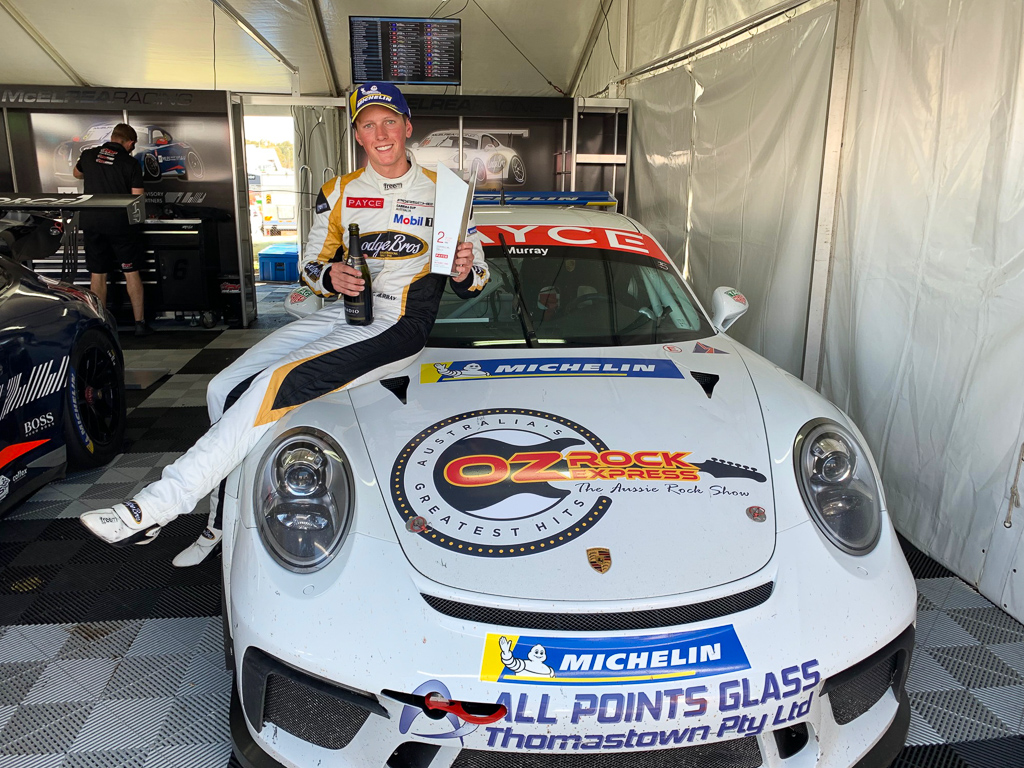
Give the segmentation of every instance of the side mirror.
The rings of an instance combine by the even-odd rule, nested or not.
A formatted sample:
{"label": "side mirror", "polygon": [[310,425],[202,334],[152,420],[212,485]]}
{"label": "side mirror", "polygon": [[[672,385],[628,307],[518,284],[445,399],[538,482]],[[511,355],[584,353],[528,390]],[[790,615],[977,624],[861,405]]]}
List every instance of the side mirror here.
{"label": "side mirror", "polygon": [[712,298],[712,323],[719,330],[724,332],[748,310],[748,302],[744,295],[737,290],[726,286],[720,286],[714,292]]}

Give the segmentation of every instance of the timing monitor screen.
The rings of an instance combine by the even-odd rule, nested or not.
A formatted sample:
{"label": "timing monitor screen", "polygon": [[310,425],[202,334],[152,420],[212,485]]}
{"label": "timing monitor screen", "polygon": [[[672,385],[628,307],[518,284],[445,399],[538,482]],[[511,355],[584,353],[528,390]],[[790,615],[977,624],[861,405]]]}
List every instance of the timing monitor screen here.
{"label": "timing monitor screen", "polygon": [[455,19],[349,16],[352,60],[352,77],[355,84],[376,81],[410,84],[461,85],[461,20]]}

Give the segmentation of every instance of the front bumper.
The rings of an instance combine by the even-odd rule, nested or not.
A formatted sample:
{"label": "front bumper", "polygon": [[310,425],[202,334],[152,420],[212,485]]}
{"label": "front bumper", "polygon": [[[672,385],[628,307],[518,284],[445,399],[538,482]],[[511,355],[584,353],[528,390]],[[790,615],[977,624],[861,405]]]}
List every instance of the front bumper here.
{"label": "front bumper", "polygon": [[[872,554],[856,559],[827,549],[812,523],[779,532],[776,555],[762,572],[701,596],[716,599],[774,581],[773,595],[756,607],[711,620],[658,629],[571,633],[574,638],[643,641],[653,635],[729,628],[742,643],[747,669],[725,673],[702,672],[686,679],[566,684],[489,677],[484,674],[485,644],[496,636],[564,636],[568,634],[469,621],[440,614],[426,603],[424,593],[477,604],[489,600],[482,594],[446,590],[414,573],[395,542],[353,533],[337,558],[320,573],[302,575],[286,572],[268,558],[255,531],[238,526],[231,566],[231,623],[242,706],[232,726],[239,759],[261,754],[281,765],[401,766],[473,768],[515,758],[525,766],[565,766],[588,755],[612,765],[643,765],[639,758],[670,752],[659,765],[689,765],[687,750],[704,760],[743,746],[739,761],[711,763],[776,768],[886,766],[901,749],[908,723],[903,685],[909,665],[915,614],[915,586],[890,528]],[[388,715],[368,714],[343,747],[289,724],[291,731],[259,713],[264,681],[247,679],[246,656],[256,652],[311,679],[377,703]],[[453,699],[508,704],[506,719],[476,728],[426,718],[381,691],[411,692],[428,683],[443,685]],[[328,723],[321,707],[300,720]],[[623,606],[599,605],[592,610],[623,611]]]}

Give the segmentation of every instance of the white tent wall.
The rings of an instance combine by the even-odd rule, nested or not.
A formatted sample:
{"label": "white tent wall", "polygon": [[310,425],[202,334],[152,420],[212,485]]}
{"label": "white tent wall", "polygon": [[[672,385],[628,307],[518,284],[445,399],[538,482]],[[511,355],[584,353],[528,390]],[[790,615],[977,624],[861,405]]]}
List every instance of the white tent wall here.
{"label": "white tent wall", "polygon": [[632,102],[633,126],[631,155],[630,214],[647,225],[675,263],[682,266],[685,259],[686,217],[689,183],[694,83],[687,69],[680,67],[629,85],[627,93]]}
{"label": "white tent wall", "polygon": [[747,293],[752,309],[731,331],[736,338],[795,375],[800,375],[813,252],[835,18],[835,4],[826,4],[691,63],[629,84],[626,93],[633,101],[631,214],[643,221],[665,245],[671,257],[683,266],[700,299],[708,303],[715,287],[729,284]]}
{"label": "white tent wall", "polygon": [[599,29],[593,45],[583,56],[583,68],[575,95],[586,97],[596,96],[618,98],[616,78],[629,69],[627,61],[628,53],[624,31],[629,29],[628,16],[632,5],[625,0],[606,1],[598,5],[596,20],[599,25]]}
{"label": "white tent wall", "polygon": [[709,306],[712,292],[719,285],[735,286],[747,295],[752,309],[731,330],[731,335],[797,377],[801,371],[824,139],[824,131],[834,35],[835,5],[828,4],[807,12],[742,42],[695,61],[690,68],[697,85],[694,103],[693,155],[691,167],[687,274],[699,298]]}
{"label": "white tent wall", "polygon": [[1022,442],[1024,334],[1024,87],[1024,19],[1021,3],[994,3],[977,0],[862,0],[857,23],[824,354],[823,391],[859,423],[876,455],[896,524],[917,545],[972,583],[1017,618],[1024,619],[1024,554],[1019,546],[1024,517],[1018,509],[1011,529],[1003,526]]}
{"label": "white tent wall", "polygon": [[[345,111],[335,107],[313,106],[295,106],[290,109],[295,122],[295,154],[299,188],[299,229],[303,247],[313,220],[313,212],[317,195],[324,182],[329,178],[347,173],[350,169],[344,167],[345,157],[346,130]],[[300,170],[303,165],[309,170]]]}
{"label": "white tent wall", "polygon": [[777,4],[777,0],[672,0],[617,0],[617,2],[629,2],[630,10],[631,59],[625,69],[632,70],[665,56],[691,43],[709,36]]}

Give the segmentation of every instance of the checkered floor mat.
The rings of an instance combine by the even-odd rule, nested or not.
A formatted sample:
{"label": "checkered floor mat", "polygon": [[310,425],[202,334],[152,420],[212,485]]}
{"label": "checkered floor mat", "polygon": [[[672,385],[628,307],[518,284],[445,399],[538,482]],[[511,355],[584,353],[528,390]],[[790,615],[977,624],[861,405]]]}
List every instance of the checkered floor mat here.
{"label": "checkered floor mat", "polygon": [[[205,513],[179,517],[150,545],[117,550],[90,537],[75,519],[84,511],[129,498],[195,441],[207,427],[204,390],[206,381],[257,341],[288,320],[279,307],[290,286],[260,286],[258,327],[247,330],[166,330],[144,339],[123,338],[128,367],[170,369],[171,375],[145,391],[131,391],[126,451],[106,468],[72,475],[41,490],[0,521],[0,768],[176,768],[221,768],[238,764],[231,757],[228,715],[231,680],[224,668],[220,615],[220,561],[216,556],[194,569],[173,569],[171,557],[192,542],[205,523]],[[955,576],[904,542],[919,591],[916,647],[907,686],[913,709],[907,746],[892,768],[1007,768],[1024,765],[1024,628]]]}

